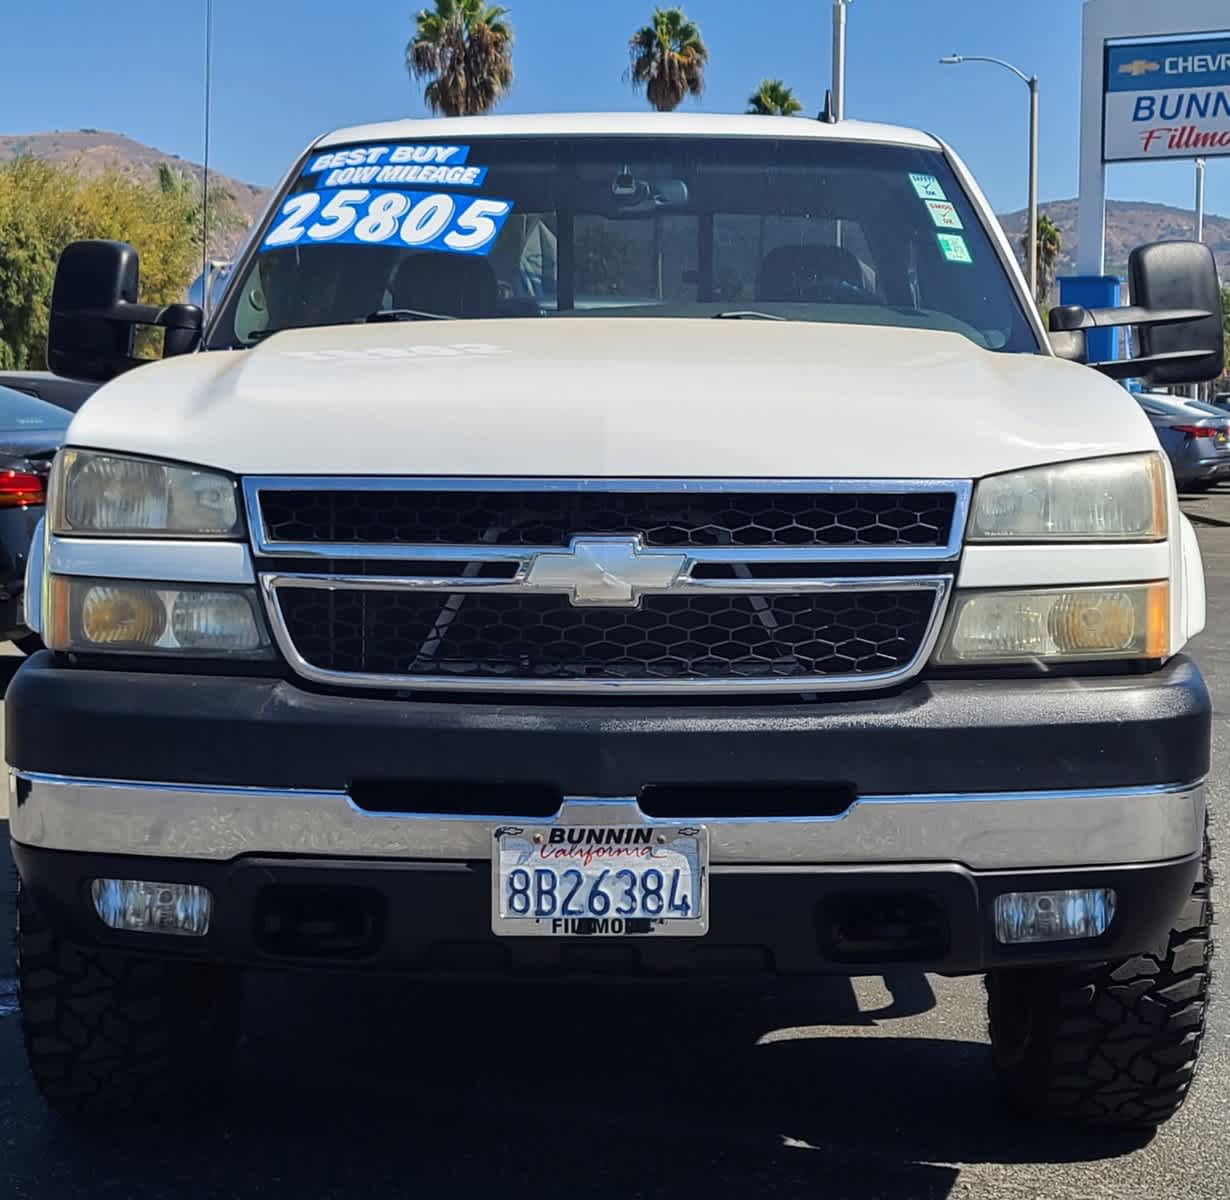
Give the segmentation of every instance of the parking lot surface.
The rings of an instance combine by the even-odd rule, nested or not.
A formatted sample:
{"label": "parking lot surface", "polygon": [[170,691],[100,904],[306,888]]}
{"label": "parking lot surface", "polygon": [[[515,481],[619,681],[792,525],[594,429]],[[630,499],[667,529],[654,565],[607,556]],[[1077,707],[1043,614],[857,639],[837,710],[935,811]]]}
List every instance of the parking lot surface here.
{"label": "parking lot surface", "polygon": [[[1201,1074],[1184,1112],[1152,1140],[1020,1126],[993,1101],[980,979],[947,980],[906,972],[892,978],[792,984],[767,995],[668,985],[648,989],[608,985],[424,988],[402,980],[264,976],[249,981],[242,1078],[226,1111],[215,1117],[82,1133],[47,1114],[26,1077],[14,1009],[12,942],[0,933],[0,1197],[50,1199],[62,1197],[295,1198],[392,1196],[783,1197],[926,1200],[950,1197],[1024,1198],[1226,1197],[1230,1188],[1230,1034],[1224,965],[1218,978]],[[1209,585],[1209,626],[1194,647],[1220,714],[1230,710],[1230,486],[1183,502],[1198,527]],[[1215,725],[1210,792],[1215,868],[1226,878],[1228,729],[1220,717]],[[0,924],[11,920],[12,870],[0,864]]]}

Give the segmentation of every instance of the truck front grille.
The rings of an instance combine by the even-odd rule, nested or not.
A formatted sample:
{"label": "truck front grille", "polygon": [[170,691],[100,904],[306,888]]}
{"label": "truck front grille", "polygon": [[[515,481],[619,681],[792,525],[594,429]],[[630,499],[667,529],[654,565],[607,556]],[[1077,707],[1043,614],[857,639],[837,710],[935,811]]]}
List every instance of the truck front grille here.
{"label": "truck front grille", "polygon": [[639,534],[645,545],[667,547],[747,546],[942,547],[949,541],[957,496],[951,492],[699,492],[695,493],[631,492],[366,490],[284,490],[265,492],[260,500],[264,527],[271,542],[428,545],[481,543],[505,546],[563,546],[576,534]]}
{"label": "truck front grille", "polygon": [[277,643],[296,672],[322,685],[463,691],[794,692],[881,687],[907,679],[920,669],[938,633],[959,555],[971,485],[960,481],[329,479],[245,479],[244,489],[260,577]]}
{"label": "truck front grille", "polygon": [[591,680],[782,679],[879,674],[900,669],[918,654],[937,602],[935,590],[848,592],[820,595],[648,595],[637,609],[577,608],[564,596],[402,591],[331,590],[279,587],[278,600],[288,633],[300,655],[315,668],[352,674],[524,680]]}

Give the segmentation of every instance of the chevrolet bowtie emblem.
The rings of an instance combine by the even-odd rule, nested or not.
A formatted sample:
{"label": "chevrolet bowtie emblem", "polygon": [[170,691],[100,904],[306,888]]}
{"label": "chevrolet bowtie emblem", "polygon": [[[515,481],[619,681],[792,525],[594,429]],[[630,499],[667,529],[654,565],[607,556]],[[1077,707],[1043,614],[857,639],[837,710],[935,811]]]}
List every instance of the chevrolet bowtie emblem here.
{"label": "chevrolet bowtie emblem", "polygon": [[538,553],[532,560],[521,584],[528,590],[567,594],[573,605],[636,607],[645,591],[666,591],[679,579],[687,564],[687,555],[670,551],[646,550],[639,537],[575,537],[566,551]]}
{"label": "chevrolet bowtie emblem", "polygon": [[1159,62],[1141,59],[1137,59],[1120,65],[1118,69],[1119,73],[1129,75],[1133,77],[1140,77],[1159,70],[1161,66]]}

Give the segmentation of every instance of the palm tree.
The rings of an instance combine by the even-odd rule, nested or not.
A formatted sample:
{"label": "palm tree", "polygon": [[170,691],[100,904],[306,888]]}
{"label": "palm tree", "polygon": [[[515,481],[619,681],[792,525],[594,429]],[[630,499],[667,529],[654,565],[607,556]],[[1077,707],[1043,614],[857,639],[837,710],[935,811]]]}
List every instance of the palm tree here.
{"label": "palm tree", "polygon": [[424,92],[425,102],[432,111],[450,116],[483,114],[492,108],[512,82],[511,48],[513,37],[504,7],[488,5],[482,0],[435,0],[435,8],[421,10],[415,18],[415,35],[406,47],[406,66],[412,77],[429,79]]}
{"label": "palm tree", "polygon": [[[1060,229],[1046,214],[1040,214],[1038,219],[1037,234],[1037,246],[1038,262],[1036,303],[1041,307],[1047,304],[1053,285],[1060,252],[1062,247],[1062,237]],[[1029,233],[1027,227],[1021,238],[1022,252],[1027,261],[1029,253]]]}
{"label": "palm tree", "polygon": [[631,64],[627,76],[634,88],[644,87],[651,107],[661,112],[674,111],[688,94],[699,96],[703,89],[703,77],[709,54],[698,29],[679,8],[662,9],[655,7],[651,24],[639,29],[629,41]]}
{"label": "palm tree", "polygon": [[747,114],[789,116],[802,112],[802,105],[791,89],[780,80],[763,79],[756,92],[748,98]]}

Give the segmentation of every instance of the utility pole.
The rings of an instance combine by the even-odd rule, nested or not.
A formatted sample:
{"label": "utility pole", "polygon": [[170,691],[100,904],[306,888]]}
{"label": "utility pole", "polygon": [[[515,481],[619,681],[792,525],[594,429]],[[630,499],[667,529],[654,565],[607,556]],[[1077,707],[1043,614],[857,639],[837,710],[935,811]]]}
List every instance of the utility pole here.
{"label": "utility pole", "polygon": [[1196,175],[1195,233],[1195,241],[1203,241],[1204,223],[1204,211],[1205,169],[1206,163],[1204,158],[1195,159]]}
{"label": "utility pole", "polygon": [[844,120],[845,113],[845,55],[846,9],[851,0],[834,0],[832,17],[833,59],[832,79],[833,113],[836,121]]}

